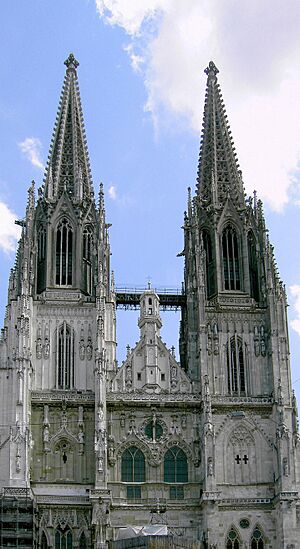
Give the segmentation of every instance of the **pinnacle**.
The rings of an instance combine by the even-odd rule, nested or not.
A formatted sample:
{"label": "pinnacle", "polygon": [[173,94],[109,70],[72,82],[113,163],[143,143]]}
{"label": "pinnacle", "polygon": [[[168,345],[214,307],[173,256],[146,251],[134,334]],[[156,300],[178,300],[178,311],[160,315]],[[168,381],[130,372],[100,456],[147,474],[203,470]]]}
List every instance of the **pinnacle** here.
{"label": "pinnacle", "polygon": [[207,73],[208,78],[215,78],[216,76],[219,72],[218,68],[216,66],[213,61],[210,61],[208,66],[204,71],[206,75]]}
{"label": "pinnacle", "polygon": [[72,69],[76,70],[79,65],[79,63],[76,59],[73,53],[70,53],[68,57],[64,62],[65,66],[66,64],[67,69]]}

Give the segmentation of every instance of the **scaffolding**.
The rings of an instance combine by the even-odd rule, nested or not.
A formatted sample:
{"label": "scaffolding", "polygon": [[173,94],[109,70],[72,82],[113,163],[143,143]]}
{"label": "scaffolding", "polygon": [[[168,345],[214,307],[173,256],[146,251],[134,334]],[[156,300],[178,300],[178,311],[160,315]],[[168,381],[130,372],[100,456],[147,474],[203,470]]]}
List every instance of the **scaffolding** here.
{"label": "scaffolding", "polygon": [[3,488],[1,496],[0,536],[0,547],[12,549],[27,549],[36,547],[35,540],[35,533],[36,527],[35,523],[34,502],[32,496],[31,490],[27,488]]}

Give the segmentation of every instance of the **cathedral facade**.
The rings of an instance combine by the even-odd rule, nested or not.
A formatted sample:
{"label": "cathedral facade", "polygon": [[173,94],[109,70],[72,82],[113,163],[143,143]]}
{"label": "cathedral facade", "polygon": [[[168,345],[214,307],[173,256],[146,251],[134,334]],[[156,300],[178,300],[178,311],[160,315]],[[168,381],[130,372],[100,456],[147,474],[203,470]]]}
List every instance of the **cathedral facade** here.
{"label": "cathedral facade", "polygon": [[[35,198],[34,183],[30,188],[16,260],[9,279],[8,300],[0,348],[0,479],[1,499],[0,546],[20,548],[83,549],[146,547],[151,538],[155,547],[245,549],[295,549],[300,547],[300,464],[297,407],[291,385],[286,294],[277,270],[272,246],[269,241],[261,201],[255,196],[246,198],[214,63],[209,63],[196,195],[190,193],[184,220],[184,282],[181,294],[163,295],[149,287],[139,294],[121,293],[115,288],[102,185],[96,201],[91,176],[77,76],[78,63],[71,53],[66,62],[66,71],[43,185]],[[128,348],[121,367],[116,360],[116,307],[123,305],[139,307],[140,339],[134,348]],[[181,307],[180,363],[162,341],[160,308]]]}

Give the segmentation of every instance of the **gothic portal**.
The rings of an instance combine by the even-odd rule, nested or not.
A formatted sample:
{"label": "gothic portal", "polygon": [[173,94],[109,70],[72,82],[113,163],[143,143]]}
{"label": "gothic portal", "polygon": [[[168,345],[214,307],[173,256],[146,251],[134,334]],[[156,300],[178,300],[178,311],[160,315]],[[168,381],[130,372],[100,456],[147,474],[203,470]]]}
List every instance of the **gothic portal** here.
{"label": "gothic portal", "polygon": [[[162,294],[149,287],[139,294],[117,292],[110,264],[110,247],[102,186],[97,202],[94,197],[77,76],[78,63],[71,53],[66,62],[66,71],[44,181],[36,200],[33,183],[29,190],[27,207],[15,263],[9,279],[8,300],[0,350],[0,427],[1,547],[68,549],[148,547],[151,539],[155,547],[283,549],[300,547],[299,450],[297,407],[291,385],[286,294],[276,268],[273,249],[268,239],[261,200],[256,197],[246,199],[215,66],[209,62],[196,195],[190,193],[184,221],[184,285],[180,294]],[[116,307],[138,306],[140,339],[118,368],[116,357]],[[180,360],[164,345],[161,336],[160,308],[181,307]]]}

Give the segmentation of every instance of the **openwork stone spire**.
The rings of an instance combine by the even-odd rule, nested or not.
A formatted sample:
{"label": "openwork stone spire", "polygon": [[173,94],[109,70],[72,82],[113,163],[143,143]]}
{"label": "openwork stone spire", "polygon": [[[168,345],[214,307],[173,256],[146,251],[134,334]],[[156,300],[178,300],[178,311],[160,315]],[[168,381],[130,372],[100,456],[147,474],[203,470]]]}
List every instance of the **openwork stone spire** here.
{"label": "openwork stone spire", "polygon": [[59,105],[57,116],[50,148],[49,158],[45,174],[45,197],[49,199],[56,199],[61,195],[63,191],[66,191],[72,200],[80,201],[89,198],[93,196],[88,154],[78,82],[77,77],[77,68],[79,64],[72,53],[71,53],[64,63],[67,67],[61,95]]}
{"label": "openwork stone spire", "polygon": [[207,86],[205,100],[203,123],[199,161],[197,182],[198,180],[198,195],[201,201],[206,205],[212,204],[216,207],[223,205],[229,195],[237,207],[244,207],[244,192],[241,174],[237,160],[234,146],[220,89],[217,79],[218,69],[211,60],[204,72],[207,74]]}

